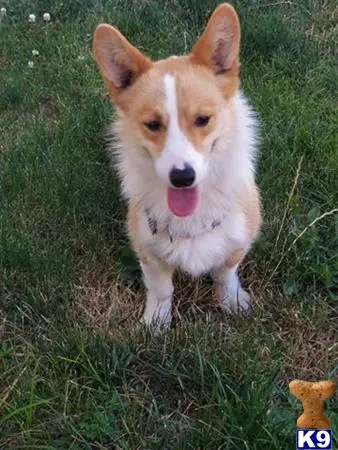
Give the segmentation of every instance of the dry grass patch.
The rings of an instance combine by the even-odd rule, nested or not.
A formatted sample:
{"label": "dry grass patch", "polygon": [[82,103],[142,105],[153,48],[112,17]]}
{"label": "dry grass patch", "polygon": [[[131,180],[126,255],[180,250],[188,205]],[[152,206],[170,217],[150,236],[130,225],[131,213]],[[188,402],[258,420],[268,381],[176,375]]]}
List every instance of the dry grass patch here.
{"label": "dry grass patch", "polygon": [[[289,347],[285,357],[286,371],[291,379],[297,378],[312,381],[323,379],[331,370],[338,358],[338,344],[337,337],[333,330],[322,332],[316,331],[312,325],[311,329],[296,329],[293,335],[290,336]],[[338,381],[337,374],[332,376]]]}
{"label": "dry grass patch", "polygon": [[141,311],[143,307],[142,294],[124,283],[118,275],[115,280],[111,280],[111,272],[100,274],[91,272],[90,278],[88,275],[81,277],[76,289],[76,296],[73,305],[73,315],[77,323],[93,331],[103,331],[106,336],[111,338],[114,337],[125,329],[132,327],[141,315]]}
{"label": "dry grass patch", "polygon": [[329,5],[328,2],[323,2],[324,4],[319,5],[318,9],[316,9],[312,12],[311,19],[311,25],[307,32],[308,36],[318,41],[322,44],[328,45],[332,51],[337,52],[336,45],[338,41],[338,7],[334,5]]}
{"label": "dry grass patch", "polygon": [[291,380],[297,378],[308,380],[316,380],[324,378],[328,373],[332,372],[332,376],[336,376],[334,372],[335,363],[338,359],[338,338],[336,330],[334,318],[330,318],[329,313],[324,319],[325,311],[321,316],[319,308],[314,312],[312,316],[300,309],[299,306],[291,306],[288,308],[282,308],[279,315],[275,318],[274,327],[274,332],[279,340],[283,350],[281,356],[285,372],[281,382],[286,384]]}

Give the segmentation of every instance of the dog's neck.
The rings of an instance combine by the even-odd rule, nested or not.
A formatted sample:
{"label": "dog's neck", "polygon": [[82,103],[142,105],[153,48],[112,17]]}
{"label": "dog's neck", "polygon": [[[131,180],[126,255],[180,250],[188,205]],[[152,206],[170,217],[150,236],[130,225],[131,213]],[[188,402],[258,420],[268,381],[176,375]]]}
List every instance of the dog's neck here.
{"label": "dog's neck", "polygon": [[[148,207],[144,211],[147,221],[150,230],[153,235],[157,235],[159,233],[166,233],[172,243],[175,238],[186,238],[188,239],[195,238],[212,231],[221,224],[224,220],[226,215],[221,219],[215,219],[211,217],[207,218],[200,223],[195,223],[194,226],[188,227],[190,229],[186,229],[187,227],[181,227],[177,226],[178,224],[173,221],[169,220],[166,222],[160,222]],[[182,225],[185,219],[180,219]]]}

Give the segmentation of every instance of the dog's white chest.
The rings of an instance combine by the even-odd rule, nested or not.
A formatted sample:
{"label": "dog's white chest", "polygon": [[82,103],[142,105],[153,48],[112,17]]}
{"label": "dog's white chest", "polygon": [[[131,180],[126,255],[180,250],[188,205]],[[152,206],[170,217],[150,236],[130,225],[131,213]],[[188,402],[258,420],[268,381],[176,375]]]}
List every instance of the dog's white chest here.
{"label": "dog's white chest", "polygon": [[141,228],[141,233],[143,244],[151,250],[156,256],[174,266],[180,268],[193,276],[198,276],[202,274],[207,273],[222,265],[233,251],[245,247],[245,217],[240,211],[224,220],[212,230],[199,234],[195,237],[180,237],[174,234],[171,236],[168,230],[158,231],[153,235],[146,220],[142,221]]}

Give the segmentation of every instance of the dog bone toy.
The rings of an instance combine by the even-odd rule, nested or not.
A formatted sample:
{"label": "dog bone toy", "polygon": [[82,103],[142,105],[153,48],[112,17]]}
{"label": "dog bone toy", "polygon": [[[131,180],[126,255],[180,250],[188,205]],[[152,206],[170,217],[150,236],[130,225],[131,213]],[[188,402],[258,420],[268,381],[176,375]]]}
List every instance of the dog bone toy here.
{"label": "dog bone toy", "polygon": [[299,380],[295,380],[289,383],[290,392],[298,399],[302,402],[304,411],[302,415],[297,419],[297,428],[314,429],[327,429],[331,428],[331,421],[324,415],[324,402],[336,393],[336,384],[332,381],[328,380],[317,382],[310,382]]}

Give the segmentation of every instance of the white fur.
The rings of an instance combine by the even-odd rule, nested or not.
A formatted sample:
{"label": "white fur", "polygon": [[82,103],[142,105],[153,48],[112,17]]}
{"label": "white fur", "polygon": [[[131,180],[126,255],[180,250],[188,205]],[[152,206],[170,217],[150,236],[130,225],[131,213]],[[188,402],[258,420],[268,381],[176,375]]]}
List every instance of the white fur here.
{"label": "white fur", "polygon": [[198,184],[203,178],[206,172],[206,163],[202,154],[197,152],[189,140],[179,127],[179,118],[176,91],[176,81],[174,76],[167,73],[164,77],[165,104],[169,117],[169,124],[166,144],[160,156],[155,162],[155,167],[159,175],[165,183],[170,184],[169,177],[170,171],[175,167],[178,169],[184,169],[185,164],[189,164],[195,171],[196,177],[194,184]]}

